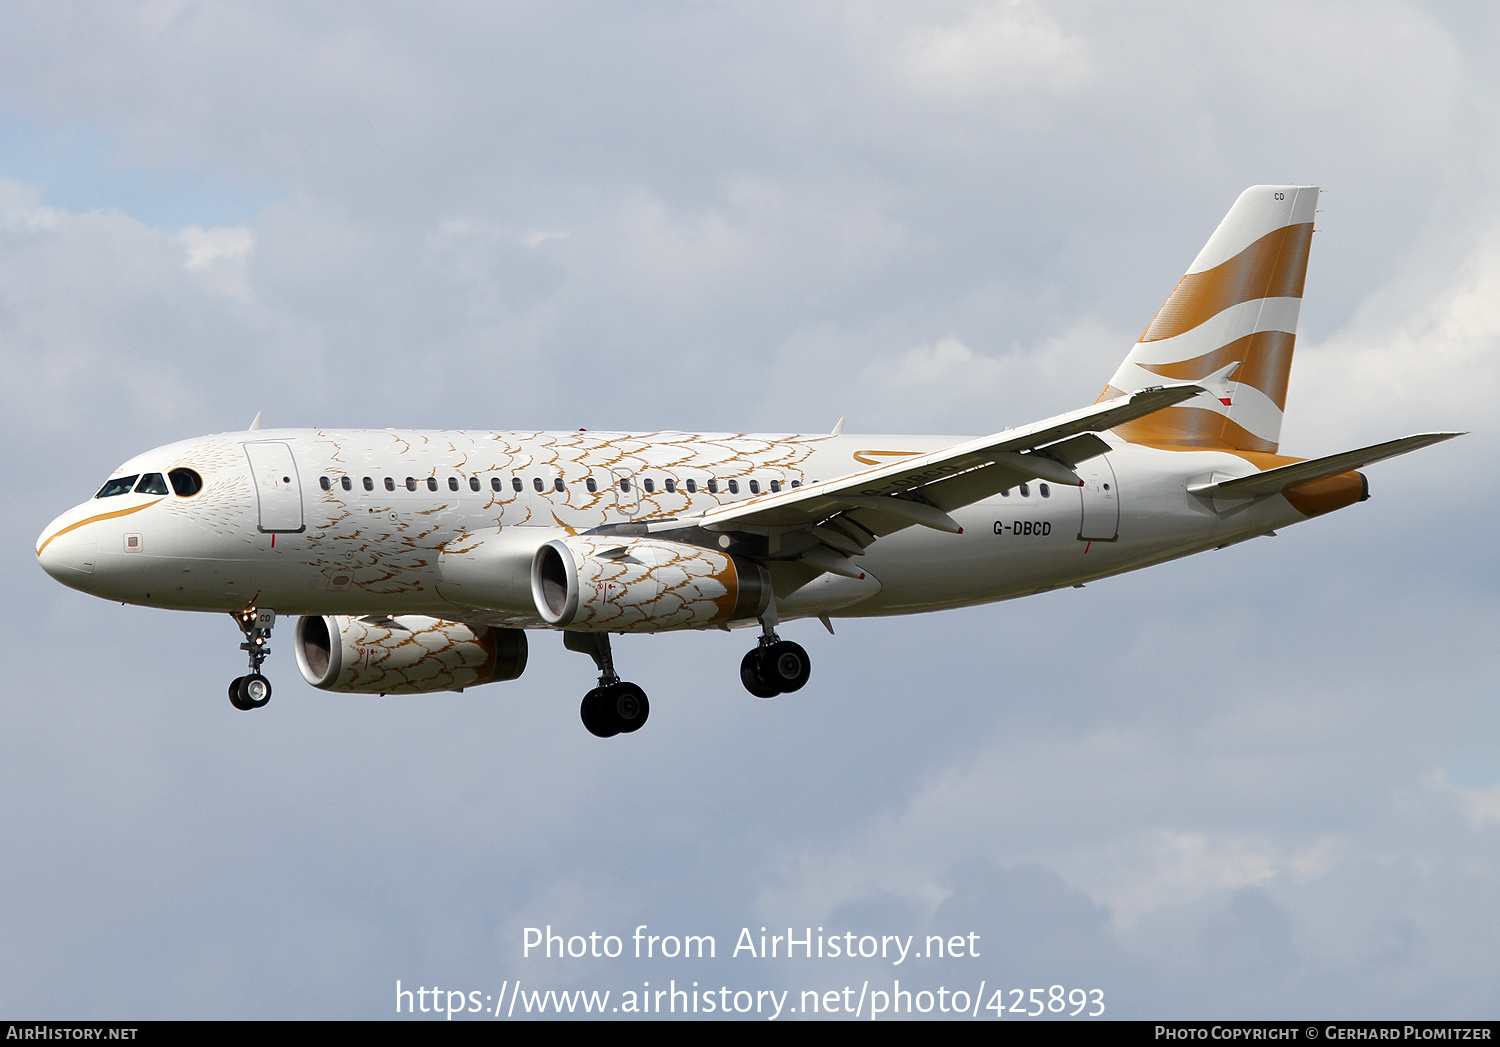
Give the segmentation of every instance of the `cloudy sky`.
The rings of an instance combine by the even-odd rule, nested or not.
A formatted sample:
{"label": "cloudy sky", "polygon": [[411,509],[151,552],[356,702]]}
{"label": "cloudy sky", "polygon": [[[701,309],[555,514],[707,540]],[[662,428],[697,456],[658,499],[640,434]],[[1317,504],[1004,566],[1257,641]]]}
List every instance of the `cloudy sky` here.
{"label": "cloudy sky", "polygon": [[[743,989],[976,988],[1101,990],[1109,1017],[1494,1017],[1500,1008],[1500,817],[1496,553],[1482,522],[1498,515],[1495,401],[1500,383],[1500,19],[1486,3],[727,3],[13,3],[0,42],[0,398],[12,450],[0,694],[0,1011],[20,1017],[384,1017],[403,987],[638,990],[645,981]],[[620,670],[652,694],[651,725],[628,739],[594,740],[577,720],[592,666],[539,635],[524,679],[462,694],[378,700],[307,688],[278,630],[270,708],[245,716],[223,698],[244,662],[228,619],[111,605],[58,586],[35,567],[34,537],[129,455],[266,416],[273,426],[793,430],[980,434],[1090,403],[1240,190],[1267,181],[1324,186],[1282,449],[1309,457],[1429,428],[1469,430],[1467,438],[1371,468],[1372,501],[1269,538],[1060,594],[921,618],[789,626],[815,665],[803,692],[761,703],[736,678],[747,634],[638,637],[616,643]],[[879,935],[975,935],[980,957],[941,961],[731,959],[741,927]],[[628,936],[641,923],[659,935],[714,934],[714,961],[524,958],[524,927]]]}

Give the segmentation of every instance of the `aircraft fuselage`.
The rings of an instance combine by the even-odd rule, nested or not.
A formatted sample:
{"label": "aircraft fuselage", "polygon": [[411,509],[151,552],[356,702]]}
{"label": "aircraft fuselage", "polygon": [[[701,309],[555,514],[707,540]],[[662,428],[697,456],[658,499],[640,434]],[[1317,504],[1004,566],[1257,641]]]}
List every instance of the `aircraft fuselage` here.
{"label": "aircraft fuselage", "polygon": [[[505,531],[524,539],[608,529],[633,533],[667,520],[684,521],[719,506],[850,474],[957,443],[946,437],[702,434],[673,433],[265,430],[199,438],[158,448],[123,463],[114,478],[138,477],[127,493],[92,498],[57,518],[39,538],[39,557],[50,574],[76,589],[124,602],[188,610],[235,611],[254,604],[302,615],[420,614],[441,617],[479,617],[516,627],[545,627],[545,621],[516,601],[474,601],[453,586],[449,555],[473,537]],[[1191,484],[1256,473],[1249,456],[1214,450],[1166,451],[1111,440],[1111,451],[1078,466],[1084,488],[1034,480],[954,511],[961,535],[910,526],[874,544],[858,563],[879,585],[851,605],[826,609],[815,604],[800,612],[852,616],[912,613],[1007,599],[1084,582],[1253,536],[1307,518],[1282,496],[1220,504],[1186,493]],[[141,492],[142,478],[184,469],[200,475],[202,488],[188,496]],[[775,564],[777,551],[757,547],[757,555]]]}

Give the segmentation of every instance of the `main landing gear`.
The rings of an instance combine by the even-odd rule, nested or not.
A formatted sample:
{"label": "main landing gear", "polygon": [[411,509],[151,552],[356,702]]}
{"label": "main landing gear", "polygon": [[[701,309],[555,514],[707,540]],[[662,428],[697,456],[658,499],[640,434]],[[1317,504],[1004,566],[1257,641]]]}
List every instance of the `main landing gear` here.
{"label": "main landing gear", "polygon": [[584,696],[580,709],[580,715],[585,727],[597,737],[610,737],[622,733],[632,733],[644,725],[649,715],[649,702],[644,691],[637,684],[621,681],[614,670],[608,633],[576,632],[564,632],[564,644],[567,649],[590,655],[599,671],[599,685]]}
{"label": "main landing gear", "polygon": [[760,622],[763,630],[758,646],[747,653],[740,664],[741,681],[751,694],[759,698],[769,698],[796,691],[805,685],[810,675],[810,660],[804,648],[794,642],[781,640],[775,631],[778,619],[773,598]]}
{"label": "main landing gear", "polygon": [[810,677],[810,661],[805,649],[795,642],[781,640],[768,628],[758,646],[747,653],[742,660],[740,670],[742,683],[751,694],[759,698],[769,698],[799,690]]}
{"label": "main landing gear", "polygon": [[260,673],[261,665],[270,652],[268,642],[275,619],[274,610],[251,607],[231,615],[246,638],[240,648],[248,653],[250,674],[233,680],[229,685],[228,694],[231,704],[237,709],[244,711],[260,708],[269,702],[272,690],[269,680]]}

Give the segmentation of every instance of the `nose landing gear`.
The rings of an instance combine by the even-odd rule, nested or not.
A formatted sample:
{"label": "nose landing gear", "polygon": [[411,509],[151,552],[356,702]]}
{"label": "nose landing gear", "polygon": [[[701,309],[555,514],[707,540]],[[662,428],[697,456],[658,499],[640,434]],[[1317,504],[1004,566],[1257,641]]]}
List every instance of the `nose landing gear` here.
{"label": "nose landing gear", "polygon": [[269,680],[260,673],[261,665],[270,652],[268,642],[275,619],[275,611],[268,609],[258,609],[253,606],[232,615],[246,640],[239,647],[248,653],[250,674],[233,680],[229,685],[228,694],[231,704],[237,709],[244,711],[260,708],[269,702],[272,690]]}
{"label": "nose landing gear", "polygon": [[580,716],[587,730],[598,737],[610,737],[622,733],[631,733],[643,726],[649,715],[649,702],[644,691],[635,684],[620,680],[614,670],[608,633],[564,632],[564,644],[567,649],[587,654],[593,659],[599,672],[599,685],[584,696],[580,708]]}

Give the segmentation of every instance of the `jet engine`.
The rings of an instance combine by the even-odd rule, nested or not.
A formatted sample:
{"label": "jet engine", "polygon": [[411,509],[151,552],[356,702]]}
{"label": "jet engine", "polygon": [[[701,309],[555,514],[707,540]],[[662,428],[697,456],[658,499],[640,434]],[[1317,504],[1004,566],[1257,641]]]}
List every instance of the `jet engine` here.
{"label": "jet engine", "polygon": [[649,538],[617,538],[606,536],[571,536],[546,542],[535,552],[531,574],[532,593],[539,615],[553,626],[617,632],[641,632],[706,626],[714,623],[759,617],[767,607],[771,590],[768,572],[757,563],[713,549]]}
{"label": "jet engine", "polygon": [[343,616],[301,616],[295,628],[295,655],[304,678],[315,687],[335,692],[377,694],[407,694],[462,690],[470,686],[519,678],[526,667],[528,648],[524,630],[466,625],[425,616],[407,615],[391,618],[355,618]]}

